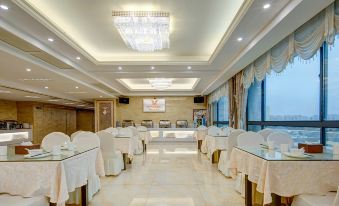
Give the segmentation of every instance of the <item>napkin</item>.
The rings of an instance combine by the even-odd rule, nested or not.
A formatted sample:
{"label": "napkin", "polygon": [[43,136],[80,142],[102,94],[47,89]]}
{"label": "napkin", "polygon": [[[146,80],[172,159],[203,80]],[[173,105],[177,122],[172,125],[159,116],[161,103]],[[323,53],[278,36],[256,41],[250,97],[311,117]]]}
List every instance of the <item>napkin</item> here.
{"label": "napkin", "polygon": [[24,146],[32,146],[33,145],[32,142],[23,142],[19,145]]}

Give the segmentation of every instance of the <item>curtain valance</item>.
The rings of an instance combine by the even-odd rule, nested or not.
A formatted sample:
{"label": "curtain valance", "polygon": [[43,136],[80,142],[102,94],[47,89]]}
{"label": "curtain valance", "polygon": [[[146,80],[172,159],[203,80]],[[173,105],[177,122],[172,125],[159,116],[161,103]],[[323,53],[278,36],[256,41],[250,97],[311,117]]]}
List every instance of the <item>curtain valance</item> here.
{"label": "curtain valance", "polygon": [[246,89],[249,88],[254,80],[261,81],[265,78],[266,74],[269,74],[272,70],[278,73],[283,71],[289,63],[293,62],[294,58],[297,56],[305,60],[312,58],[325,41],[330,45],[334,44],[335,35],[339,33],[339,0],[336,0],[335,2],[322,11],[291,34],[273,47],[249,65],[243,69],[243,84]]}
{"label": "curtain valance", "polygon": [[208,97],[208,103],[211,104],[214,102],[218,101],[221,97],[226,96],[228,96],[228,85],[229,84],[225,83],[211,93]]}

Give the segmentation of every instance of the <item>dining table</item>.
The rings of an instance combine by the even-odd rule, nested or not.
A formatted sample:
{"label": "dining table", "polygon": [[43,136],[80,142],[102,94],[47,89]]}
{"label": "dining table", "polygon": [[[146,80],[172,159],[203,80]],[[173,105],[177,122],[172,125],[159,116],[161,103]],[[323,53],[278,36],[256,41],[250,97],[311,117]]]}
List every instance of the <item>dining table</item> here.
{"label": "dining table", "polygon": [[264,147],[249,147],[237,146],[233,148],[230,159],[230,170],[233,178],[242,173],[245,177],[245,205],[248,206],[252,205],[252,183],[256,184],[256,189],[259,193],[263,193],[263,205],[269,204],[274,205],[281,205],[281,197],[291,197],[303,194],[312,194],[323,195],[330,191],[336,191],[339,184],[339,155],[334,155],[330,148],[325,148],[323,153],[305,154],[298,156],[288,153],[282,153],[278,150],[270,150]]}
{"label": "dining table", "polygon": [[82,205],[88,205],[88,200],[92,198],[92,195],[88,190],[93,180],[105,175],[103,161],[100,149],[97,147],[84,149],[80,151],[74,151],[62,150],[61,155],[53,155],[50,153],[44,153],[40,158],[34,157],[28,158],[27,156],[15,154],[14,147],[10,147],[7,155],[0,156],[0,193],[6,193],[12,195],[18,195],[24,197],[44,196],[49,198],[50,202],[54,203],[58,206],[63,206],[69,198],[69,193],[73,192],[77,188],[81,188]]}
{"label": "dining table", "polygon": [[119,134],[115,137],[114,138],[114,143],[115,149],[120,151],[122,153],[123,157],[124,166],[124,170],[126,170],[127,166],[127,164],[130,164],[134,156],[135,146],[136,148],[135,142],[131,137]]}
{"label": "dining table", "polygon": [[227,150],[228,146],[228,136],[224,135],[220,136],[216,136],[206,135],[205,139],[206,143],[207,151],[207,156],[212,162],[213,163],[218,163],[221,151],[223,150]]}

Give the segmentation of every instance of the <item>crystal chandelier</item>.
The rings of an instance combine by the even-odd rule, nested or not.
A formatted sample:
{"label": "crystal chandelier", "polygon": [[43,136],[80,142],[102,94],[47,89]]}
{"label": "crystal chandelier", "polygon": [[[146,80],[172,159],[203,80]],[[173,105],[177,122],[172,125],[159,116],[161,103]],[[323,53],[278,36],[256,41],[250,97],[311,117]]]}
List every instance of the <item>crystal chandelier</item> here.
{"label": "crystal chandelier", "polygon": [[150,79],[148,80],[150,84],[154,89],[159,90],[164,90],[170,88],[172,85],[172,79],[167,79],[159,78],[157,79]]}
{"label": "crystal chandelier", "polygon": [[152,52],[160,50],[164,48],[169,48],[169,30],[170,18],[168,12],[148,11],[114,11],[112,12],[114,24],[121,36],[125,43],[128,47],[141,52]]}

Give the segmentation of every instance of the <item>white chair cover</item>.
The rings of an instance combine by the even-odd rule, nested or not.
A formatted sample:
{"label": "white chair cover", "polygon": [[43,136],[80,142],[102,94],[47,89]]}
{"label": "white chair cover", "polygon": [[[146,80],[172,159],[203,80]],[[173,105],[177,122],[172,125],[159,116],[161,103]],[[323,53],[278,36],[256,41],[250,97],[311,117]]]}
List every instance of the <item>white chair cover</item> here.
{"label": "white chair cover", "polygon": [[124,166],[123,157],[121,152],[116,150],[115,148],[114,141],[114,135],[110,133],[103,130],[96,133],[99,137],[100,141],[100,146],[102,153],[104,161],[105,173],[107,175],[118,175],[123,170]]}
{"label": "white chair cover", "polygon": [[149,132],[147,127],[143,126],[138,126],[137,128],[139,139],[144,140],[145,144],[149,144],[147,143],[151,142],[152,138],[150,132]]}
{"label": "white chair cover", "polygon": [[130,128],[126,127],[128,128],[121,128],[120,127],[118,136],[125,137],[132,137],[133,136],[133,132]]}
{"label": "white chair cover", "polygon": [[219,135],[221,132],[220,128],[219,128],[215,126],[210,126],[208,129],[208,135],[213,136],[219,136]]}
{"label": "white chair cover", "polygon": [[267,128],[259,131],[258,132],[259,134],[263,136],[265,142],[266,140],[267,142],[267,137],[272,133],[275,131],[275,130]]}
{"label": "white chair cover", "polygon": [[53,148],[53,146],[62,145],[66,144],[64,143],[66,142],[70,142],[70,137],[67,135],[61,132],[52,132],[44,137],[41,144],[41,147],[45,150],[49,152],[51,152]]}
{"label": "white chair cover", "polygon": [[[91,132],[81,132],[75,136],[72,142],[74,143],[78,151],[81,151],[97,147],[101,148],[100,147],[100,141],[99,137],[95,134]],[[88,180],[88,199],[91,200],[94,194],[98,192],[100,189],[100,179],[98,175],[96,173],[96,169],[94,168],[90,171],[94,173],[93,174],[92,173]]]}
{"label": "white chair cover", "polygon": [[221,152],[218,164],[218,168],[226,177],[230,177],[229,164],[231,153],[233,149],[234,146],[237,146],[237,137],[246,131],[240,129],[236,129],[232,131],[228,137],[228,146],[227,150],[221,151]]}
{"label": "white chair cover", "polygon": [[27,198],[26,198],[19,196],[14,196],[6,194],[0,194],[0,206],[49,206],[50,204],[48,198],[43,196],[38,196]]}
{"label": "white chair cover", "polygon": [[138,126],[137,129],[139,132],[144,132],[148,131],[147,127],[143,126]]}
{"label": "white chair cover", "polygon": [[138,133],[135,127],[128,127],[126,128],[121,128],[119,131],[119,136],[128,137],[130,137],[133,145],[134,150],[134,154],[140,154],[143,152],[143,148],[142,141],[139,139],[138,134]]}
{"label": "white chair cover", "polygon": [[117,136],[119,132],[119,129],[117,128],[110,127],[104,130],[104,131],[108,132],[114,135],[115,136]]}
{"label": "white chair cover", "polygon": [[[237,145],[240,146],[256,147],[260,147],[261,146],[259,145],[264,143],[264,138],[260,134],[253,132],[249,131],[251,132],[247,132],[240,134],[237,138]],[[244,196],[245,198],[245,174],[241,173],[238,173],[235,183],[235,190],[239,192],[243,198]]]}
{"label": "white chair cover", "polygon": [[290,144],[288,145],[293,146],[293,140],[289,134],[284,132],[274,132],[272,133],[268,136],[267,141],[273,141],[275,145],[276,146],[280,147],[281,144]]}
{"label": "white chair cover", "polygon": [[291,206],[339,206],[338,197],[338,191],[337,193],[333,192],[330,192],[325,195],[299,195],[294,197],[293,201]]}
{"label": "white chair cover", "polygon": [[78,131],[77,131],[71,134],[71,138],[70,136],[71,142],[73,140],[76,135],[82,132],[85,132],[80,130]]}
{"label": "white chair cover", "polygon": [[204,130],[202,131],[209,129],[205,126],[203,125],[199,125],[201,126],[197,127],[198,132],[199,131]]}

